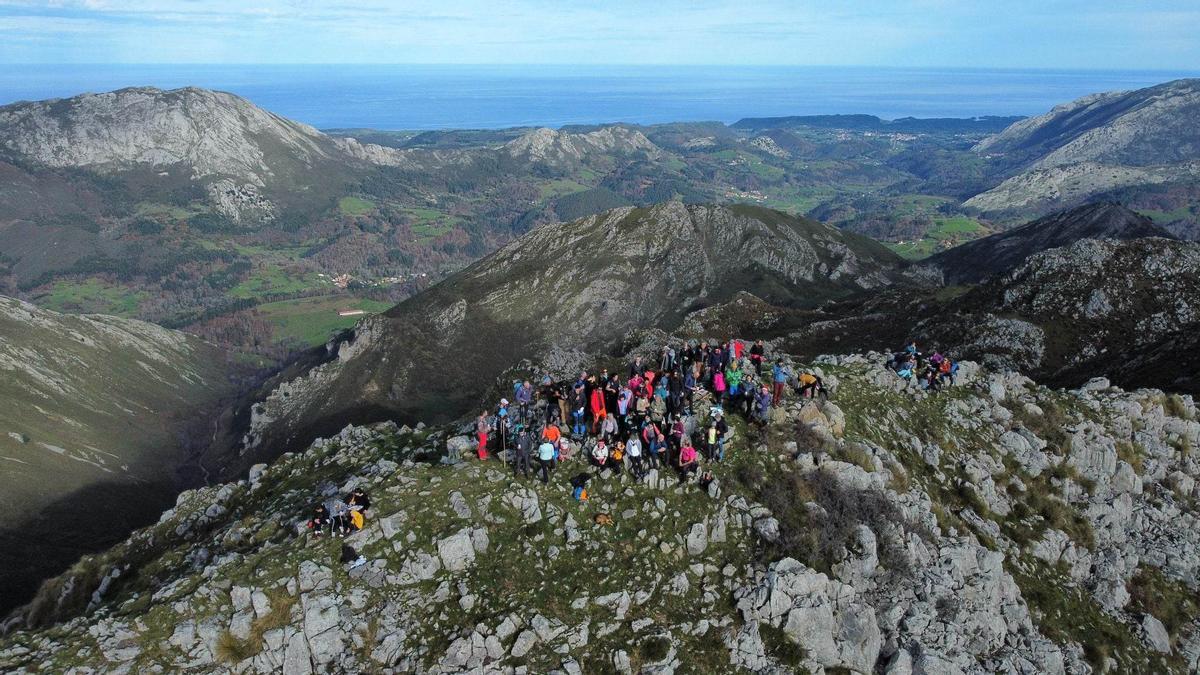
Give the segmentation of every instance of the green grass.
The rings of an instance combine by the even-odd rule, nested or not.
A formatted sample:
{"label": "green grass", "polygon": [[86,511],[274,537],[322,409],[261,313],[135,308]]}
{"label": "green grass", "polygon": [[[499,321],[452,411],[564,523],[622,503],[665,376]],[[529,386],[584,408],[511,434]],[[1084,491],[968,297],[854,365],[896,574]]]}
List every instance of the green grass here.
{"label": "green grass", "polygon": [[230,297],[241,299],[249,299],[282,294],[298,293],[321,286],[321,279],[312,272],[295,272],[276,266],[265,266],[253,271],[250,277],[235,286],[227,292]]}
{"label": "green grass", "polygon": [[56,311],[76,313],[98,313],[126,317],[132,317],[137,314],[140,304],[148,298],[148,293],[141,291],[132,291],[127,288],[111,284],[101,279],[89,278],[80,281],[62,280],[56,281],[46,293],[36,298],[36,302],[42,306]]}
{"label": "green grass", "polygon": [[255,309],[272,323],[276,341],[293,341],[312,346],[324,344],[334,332],[353,327],[364,315],[341,317],[337,312],[341,309],[360,309],[370,313],[376,313],[389,308],[391,304],[365,299],[358,299],[339,296],[326,296],[282,301],[261,305]]}
{"label": "green grass", "polygon": [[410,226],[419,243],[427,243],[432,240],[451,231],[462,222],[461,218],[434,209],[418,207],[408,207],[401,210],[414,220]]}
{"label": "green grass", "polygon": [[348,216],[357,216],[364,215],[373,211],[376,207],[375,203],[368,200],[353,196],[346,196],[339,199],[338,206],[342,214]]}
{"label": "green grass", "polygon": [[193,210],[174,205],[151,202],[140,202],[135,206],[134,213],[138,217],[161,218],[165,218],[173,220],[184,220],[198,213],[198,211]]}
{"label": "green grass", "polygon": [[541,199],[547,199],[587,190],[589,187],[573,180],[567,179],[554,179],[541,184],[539,187]]}
{"label": "green grass", "polygon": [[1141,210],[1138,212],[1151,219],[1155,224],[1162,225],[1195,217],[1198,213],[1195,206],[1185,205],[1170,211],[1150,210]]}
{"label": "green grass", "polygon": [[947,217],[937,217],[933,218],[934,226],[921,238],[913,241],[895,242],[886,242],[887,246],[901,256],[911,260],[919,260],[945,249],[989,234],[990,230],[977,220],[966,216],[956,215]]}

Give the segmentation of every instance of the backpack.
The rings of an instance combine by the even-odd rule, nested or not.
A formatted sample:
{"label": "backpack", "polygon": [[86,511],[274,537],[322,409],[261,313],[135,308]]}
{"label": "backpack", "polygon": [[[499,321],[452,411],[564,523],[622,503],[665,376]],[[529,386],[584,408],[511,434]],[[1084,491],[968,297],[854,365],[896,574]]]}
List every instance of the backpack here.
{"label": "backpack", "polygon": [[584,501],[588,500],[588,495],[587,491],[584,487],[580,486],[573,489],[573,496],[576,500],[580,501]]}
{"label": "backpack", "polygon": [[359,511],[351,511],[350,516],[351,521],[356,530],[360,530],[364,527],[365,521],[363,514]]}
{"label": "backpack", "polygon": [[950,359],[944,359],[940,365],[939,372],[944,374],[946,373],[950,373],[952,368],[952,364]]}

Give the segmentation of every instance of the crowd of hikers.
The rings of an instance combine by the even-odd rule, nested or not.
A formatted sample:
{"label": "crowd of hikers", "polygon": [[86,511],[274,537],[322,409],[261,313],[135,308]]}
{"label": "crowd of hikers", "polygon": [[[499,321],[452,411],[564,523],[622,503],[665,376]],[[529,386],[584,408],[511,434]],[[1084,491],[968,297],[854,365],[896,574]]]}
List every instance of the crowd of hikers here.
{"label": "crowd of hikers", "polygon": [[[576,499],[587,499],[586,482],[605,469],[617,474],[627,471],[640,481],[650,469],[675,472],[680,484],[695,479],[703,485],[712,479],[711,472],[701,470],[701,464],[722,463],[730,433],[727,413],[742,415],[748,423],[764,430],[774,408],[782,404],[789,389],[799,398],[829,397],[821,376],[809,370],[794,374],[781,358],[770,363],[762,339],[751,343],[739,340],[711,344],[704,341],[664,346],[654,362],[637,355],[619,371],[580,372],[574,379],[562,382],[545,375],[536,388],[530,380],[513,382],[512,398],[501,398],[495,410],[483,410],[474,421],[476,453],[481,461],[494,456],[512,467],[514,477],[539,478],[544,484],[563,463],[582,460],[596,471],[577,473],[569,479]],[[922,388],[933,391],[953,384],[959,365],[937,351],[927,357],[912,342],[889,358],[888,365],[901,379],[917,380]],[[334,536],[345,536],[363,527],[370,500],[360,488],[342,498],[319,504],[307,526],[318,536],[326,529]],[[695,411],[701,401],[708,412],[702,419]]]}
{"label": "crowd of hikers", "polygon": [[[576,448],[584,461],[597,470],[627,471],[639,480],[651,469],[676,472],[681,483],[696,478],[704,480],[700,464],[722,462],[730,432],[727,414],[741,414],[750,423],[765,428],[773,407],[779,406],[790,386],[802,398],[826,395],[823,380],[812,371],[795,375],[782,360],[769,363],[762,339],[751,343],[732,339],[724,343],[693,342],[663,347],[655,360],[637,356],[617,371],[582,372],[569,381],[557,381],[546,375],[536,387],[531,381],[514,381],[512,399],[502,398],[495,410],[482,410],[474,422],[478,457],[484,461],[494,454],[511,465],[514,476],[538,476],[545,484],[556,467],[573,459]],[[587,473],[571,478],[577,498],[586,496]],[[703,418],[695,414],[696,404],[703,401],[708,412]]]}

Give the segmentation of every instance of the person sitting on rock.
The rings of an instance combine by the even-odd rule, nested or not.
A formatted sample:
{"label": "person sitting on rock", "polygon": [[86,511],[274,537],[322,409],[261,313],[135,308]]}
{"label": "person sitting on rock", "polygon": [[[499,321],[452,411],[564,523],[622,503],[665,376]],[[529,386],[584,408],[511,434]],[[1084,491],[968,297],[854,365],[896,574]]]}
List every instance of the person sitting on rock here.
{"label": "person sitting on rock", "polygon": [[677,470],[679,474],[679,482],[681,484],[688,480],[691,475],[695,474],[698,468],[698,458],[696,449],[693,446],[689,439],[684,444],[679,453],[677,464]]}
{"label": "person sitting on rock", "polygon": [[593,465],[600,469],[606,468],[609,462],[609,448],[603,439],[598,439],[595,443],[591,451],[590,455]]}
{"label": "person sitting on rock", "polygon": [[323,529],[327,526],[332,527],[332,521],[328,510],[324,504],[318,504],[314,510],[313,515],[308,524],[313,533],[314,537],[320,537],[323,533]]}
{"label": "person sitting on rock", "polygon": [[369,497],[361,487],[357,487],[345,498],[345,502],[349,505],[351,509],[364,513],[369,509],[371,503]]}
{"label": "person sitting on rock", "polygon": [[955,377],[958,371],[959,367],[958,363],[946,357],[942,362],[939,368],[939,377],[942,382],[953,386],[955,382]]}
{"label": "person sitting on rock", "polygon": [[350,509],[346,503],[339,499],[334,501],[331,511],[332,517],[333,534],[335,537],[340,536],[347,536],[350,532],[350,521],[349,517]]}

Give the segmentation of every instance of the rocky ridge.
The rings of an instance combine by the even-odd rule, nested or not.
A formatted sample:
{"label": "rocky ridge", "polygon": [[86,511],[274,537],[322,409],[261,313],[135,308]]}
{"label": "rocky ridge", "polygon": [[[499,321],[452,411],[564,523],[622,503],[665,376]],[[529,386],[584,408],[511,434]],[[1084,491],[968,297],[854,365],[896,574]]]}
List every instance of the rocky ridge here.
{"label": "rocky ridge", "polygon": [[[0,666],[18,673],[80,668],[129,673],[151,665],[195,672],[565,672],[972,672],[1188,672],[1200,667],[1196,463],[1200,429],[1192,399],[1151,390],[1123,392],[1098,379],[1073,392],[1048,390],[1019,375],[985,371],[965,362],[958,386],[933,396],[903,384],[872,355],[820,358],[815,366],[833,391],[831,402],[796,402],[776,411],[769,434],[759,437],[737,422],[729,463],[715,467],[717,481],[704,491],[653,472],[643,481],[603,474],[590,483],[591,501],[574,502],[564,479],[576,468],[562,467],[550,485],[512,480],[501,466],[461,460],[472,444],[453,427],[350,427],[231,484],[184,493],[157,524],[49,585],[35,611],[84,612],[51,629],[18,630],[0,642]],[[336,562],[340,541],[310,542],[301,523],[313,499],[365,485],[376,502],[367,528],[346,540],[368,559],[353,570]],[[613,514],[612,528],[591,522],[599,511]]]}
{"label": "rocky ridge", "polygon": [[940,269],[947,285],[982,283],[990,277],[1009,272],[1031,256],[1050,249],[1070,245],[1082,239],[1110,239],[1121,240],[1154,237],[1173,239],[1172,235],[1153,224],[1150,219],[1112,202],[1101,202],[1086,205],[1038,219],[1019,227],[963,244],[925,259],[922,263]]}
{"label": "rocky ridge", "polygon": [[446,421],[473,409],[498,376],[525,359],[561,376],[618,347],[630,331],[641,328],[673,329],[690,311],[729,299],[743,289],[782,304],[812,303],[910,279],[901,260],[876,242],[822,224],[755,207],[685,205],[675,201],[646,209],[619,209],[573,222],[547,224],[419,295],[359,324],[350,336],[329,346],[327,362],[281,385],[255,407],[246,447],[304,447],[314,436],[333,433],[345,425],[397,416],[402,420]]}
{"label": "rocky ridge", "polygon": [[1022,120],[975,145],[974,152],[993,158],[1013,174],[997,186],[966,201],[963,206],[993,213],[1019,209],[1041,211],[1070,206],[1097,195],[1123,188],[1194,180],[1199,172],[1200,142],[1194,122],[1200,110],[1200,79],[1182,79],[1134,91],[1094,94],[1055,108],[1047,114]]}

